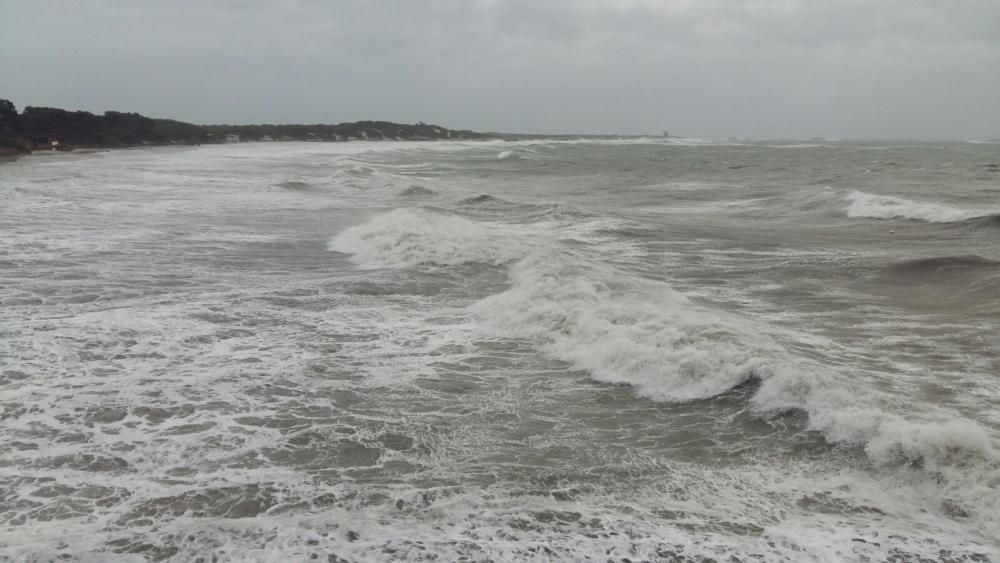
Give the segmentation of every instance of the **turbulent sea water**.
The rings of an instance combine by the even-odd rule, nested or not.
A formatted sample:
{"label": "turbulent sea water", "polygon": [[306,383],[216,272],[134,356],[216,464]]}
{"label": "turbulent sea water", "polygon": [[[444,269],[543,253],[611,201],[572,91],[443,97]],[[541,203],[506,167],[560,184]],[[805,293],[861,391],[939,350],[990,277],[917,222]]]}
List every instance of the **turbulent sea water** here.
{"label": "turbulent sea water", "polygon": [[1000,144],[723,142],[654,140],[611,142],[272,143],[35,156],[0,165],[0,559],[16,561],[826,561],[1000,561]]}

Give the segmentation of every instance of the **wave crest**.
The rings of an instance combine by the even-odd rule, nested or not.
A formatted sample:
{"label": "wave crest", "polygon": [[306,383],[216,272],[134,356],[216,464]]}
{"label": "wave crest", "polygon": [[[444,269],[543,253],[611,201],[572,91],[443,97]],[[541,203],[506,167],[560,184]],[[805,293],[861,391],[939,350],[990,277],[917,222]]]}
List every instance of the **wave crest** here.
{"label": "wave crest", "polygon": [[449,266],[469,263],[504,264],[524,255],[523,241],[516,235],[505,234],[502,230],[488,223],[474,222],[460,217],[417,208],[407,208],[394,210],[375,217],[365,224],[349,228],[333,238],[328,245],[329,250],[350,254],[354,263],[366,268],[403,268],[423,264]]}
{"label": "wave crest", "polygon": [[945,256],[913,259],[893,264],[888,269],[893,272],[906,275],[921,276],[942,272],[975,272],[985,270],[994,270],[1000,267],[1000,261],[990,259],[977,255],[965,255]]}
{"label": "wave crest", "polygon": [[594,379],[609,383],[632,385],[640,395],[654,400],[675,402],[709,398],[729,390],[751,378],[764,376],[779,360],[777,347],[745,322],[695,305],[680,293],[659,282],[640,282],[566,252],[538,252],[514,265],[511,272],[512,288],[478,303],[475,308],[491,326],[504,335],[540,341],[547,353],[591,374]]}
{"label": "wave crest", "polygon": [[849,205],[847,209],[847,216],[853,218],[898,219],[916,220],[934,223],[949,223],[967,220],[990,215],[981,211],[972,211],[934,203],[913,201],[898,197],[871,194],[855,190],[846,195]]}
{"label": "wave crest", "polygon": [[992,214],[975,217],[961,223],[967,226],[972,230],[987,230],[1000,229],[1000,213],[994,213]]}
{"label": "wave crest", "polygon": [[545,353],[588,373],[595,381],[630,385],[637,394],[655,401],[682,402],[716,397],[749,381],[760,381],[747,406],[764,418],[791,411],[807,413],[809,428],[822,434],[831,443],[859,444],[875,465],[914,464],[936,469],[998,458],[987,432],[973,421],[943,415],[917,421],[884,411],[877,397],[861,399],[850,375],[791,354],[770,335],[767,328],[746,319],[697,304],[663,282],[642,280],[569,251],[543,251],[532,254],[511,267],[511,288],[481,301],[473,307],[492,330],[504,336],[536,341]]}
{"label": "wave crest", "polygon": [[509,203],[504,200],[488,194],[482,194],[470,197],[463,199],[458,202],[461,205],[468,205],[491,204],[501,203],[504,204]]}

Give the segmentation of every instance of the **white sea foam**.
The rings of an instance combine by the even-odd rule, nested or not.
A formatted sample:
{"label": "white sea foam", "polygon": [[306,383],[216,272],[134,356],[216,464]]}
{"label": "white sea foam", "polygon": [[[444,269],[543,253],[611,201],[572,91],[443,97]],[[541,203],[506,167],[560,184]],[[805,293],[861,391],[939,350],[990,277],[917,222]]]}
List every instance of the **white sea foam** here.
{"label": "white sea foam", "polygon": [[598,381],[629,384],[642,396],[663,401],[682,401],[711,397],[726,391],[753,376],[762,376],[781,364],[778,347],[743,320],[697,306],[665,284],[640,280],[587,261],[583,256],[571,252],[541,251],[517,263],[511,270],[512,288],[477,304],[476,309],[494,329],[507,336],[538,340],[549,354],[591,374]]}
{"label": "white sea foam", "polygon": [[511,267],[511,289],[475,304],[474,311],[484,319],[488,329],[504,336],[534,340],[545,353],[584,371],[598,381],[632,386],[638,395],[657,401],[676,402],[712,398],[754,377],[762,383],[750,401],[753,411],[764,417],[796,410],[808,413],[810,427],[833,443],[858,444],[876,466],[905,467],[916,464],[942,476],[943,487],[985,526],[1000,522],[992,503],[1000,503],[1000,494],[982,484],[1000,477],[997,452],[987,431],[972,421],[943,414],[921,412],[906,416],[885,408],[892,401],[874,389],[859,389],[849,374],[788,353],[764,325],[694,303],[665,283],[643,280],[568,251],[548,250],[534,253]]}
{"label": "white sea foam", "polygon": [[521,155],[514,151],[507,150],[501,152],[496,156],[497,160],[513,160],[520,159]]}
{"label": "white sea foam", "polygon": [[848,217],[857,218],[898,219],[918,220],[935,223],[943,223],[960,221],[991,214],[980,210],[976,211],[958,208],[936,203],[914,201],[899,197],[871,194],[855,190],[845,196],[849,204],[847,211]]}
{"label": "white sea foam", "polygon": [[[612,232],[625,224],[621,221],[598,216],[582,217],[557,210],[543,212],[531,217],[531,223],[516,224],[476,221],[442,211],[419,208],[401,208],[378,215],[363,224],[348,228],[337,235],[329,242],[327,249],[351,255],[351,261],[363,268],[404,268],[422,264],[449,266],[471,263],[498,265],[508,264],[529,254],[532,250],[562,241],[583,243],[600,252],[621,256],[634,256],[638,252],[633,244],[617,239]],[[481,200],[489,202],[497,200],[487,197]],[[479,197],[462,201],[477,201]]]}
{"label": "white sea foam", "polygon": [[858,395],[858,391],[842,374],[799,371],[785,371],[764,379],[752,401],[754,408],[763,415],[795,409],[808,412],[810,428],[819,431],[831,442],[863,445],[866,453],[873,463],[880,466],[918,464],[937,470],[951,466],[972,463],[988,468],[999,460],[996,448],[986,430],[972,421],[945,414],[928,415],[928,420],[921,419],[916,412],[912,419],[885,407],[888,398],[869,388],[864,397]]}
{"label": "white sea foam", "polygon": [[396,209],[378,216],[364,224],[346,229],[330,241],[328,249],[352,255],[352,261],[364,268],[402,268],[420,264],[451,265],[469,263],[504,264],[524,255],[527,239],[523,236],[507,233],[498,225],[471,221],[458,216],[417,208]]}
{"label": "white sea foam", "polygon": [[[376,217],[334,239],[364,270],[316,268],[315,232],[379,206],[413,181],[377,161],[330,161],[347,152],[390,151],[480,150],[473,169],[513,144],[476,143],[467,145],[392,143],[228,145],[51,158],[52,166],[88,175],[47,194],[0,188],[0,213],[10,232],[0,249],[9,283],[1,289],[0,483],[8,494],[0,528],[0,559],[114,561],[217,559],[221,561],[350,560],[660,560],[672,557],[755,560],[973,560],[1000,560],[995,537],[1000,524],[996,431],[942,412],[910,392],[918,373],[867,379],[855,372],[862,349],[823,344],[790,303],[778,326],[715,309],[661,281],[642,279],[635,271],[669,279],[659,247],[630,243],[632,224],[566,209],[499,218],[506,206],[464,206],[460,212],[408,208]],[[791,409],[808,413],[810,427],[832,441],[859,445],[846,451],[819,447],[802,456],[797,444],[818,445],[793,416],[779,421],[763,439],[729,400],[676,407],[685,416],[614,393],[594,393],[593,386],[532,352],[532,341],[542,351],[661,402],[711,397],[756,376],[762,382],[748,405],[763,417]],[[453,292],[413,264],[511,263],[510,289],[467,310],[466,304],[492,290],[471,283]],[[470,176],[451,183],[426,179],[439,206],[485,190],[515,201],[519,195]],[[968,379],[991,372],[996,349],[987,324],[975,347],[955,352]],[[951,386],[951,392],[977,397],[961,411],[993,428],[990,382]],[[673,424],[695,429],[713,442],[693,463],[675,459]],[[39,171],[17,163],[4,171],[7,186],[31,186]],[[290,177],[324,188],[311,195],[261,187]],[[918,334],[927,321],[909,316],[873,334]],[[806,256],[786,244],[776,251],[748,247],[743,257]],[[699,252],[696,258],[718,264],[735,249]],[[383,437],[405,433],[414,447],[396,450]],[[815,350],[833,360],[823,365],[790,351]],[[712,423],[732,419],[731,436],[714,434]],[[490,332],[518,336],[520,341],[482,337],[484,319]],[[352,211],[331,214],[322,199],[329,200]],[[285,221],[273,211],[298,213],[297,221]],[[950,374],[927,373],[944,386]],[[68,301],[91,292],[101,299]]]}
{"label": "white sea foam", "polygon": [[[336,505],[314,516],[263,515],[245,522],[231,519],[204,523],[185,520],[170,522],[163,526],[178,542],[180,560],[193,560],[209,554],[221,561],[285,561],[289,559],[422,561],[432,559],[549,562],[597,560],[700,560],[729,558],[756,560],[765,552],[768,561],[810,561],[887,560],[893,557],[934,561],[942,551],[955,552],[956,560],[969,553],[995,554],[995,550],[951,538],[925,538],[882,521],[879,528],[852,525],[835,518],[803,521],[795,501],[842,503],[847,507],[865,511],[839,496],[811,495],[795,488],[802,483],[766,483],[754,475],[742,475],[734,471],[703,469],[692,475],[677,463],[661,467],[676,482],[683,482],[690,499],[671,498],[657,487],[647,487],[625,503],[613,496],[580,494],[571,502],[560,502],[547,496],[515,494],[498,486],[487,489],[420,491],[399,487],[397,503],[374,503],[361,512]],[[760,520],[744,520],[726,509],[753,510]],[[661,516],[672,512],[679,516],[682,526]],[[337,488],[337,496],[352,492]]]}

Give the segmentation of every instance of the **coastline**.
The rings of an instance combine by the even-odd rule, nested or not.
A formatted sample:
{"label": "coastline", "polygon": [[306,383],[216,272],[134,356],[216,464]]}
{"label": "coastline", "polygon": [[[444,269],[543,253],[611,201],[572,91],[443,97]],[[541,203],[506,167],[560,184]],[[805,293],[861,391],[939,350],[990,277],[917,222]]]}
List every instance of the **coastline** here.
{"label": "coastline", "polygon": [[27,106],[19,113],[10,100],[0,100],[0,158],[15,158],[38,151],[71,151],[79,149],[99,149],[140,148],[158,146],[197,146],[205,144],[227,144],[247,142],[315,142],[467,140],[496,138],[498,134],[448,128],[420,121],[410,124],[370,120],[321,124],[195,124],[169,119],[147,117],[141,114],[110,111],[99,114],[83,111],[70,111],[59,108]]}

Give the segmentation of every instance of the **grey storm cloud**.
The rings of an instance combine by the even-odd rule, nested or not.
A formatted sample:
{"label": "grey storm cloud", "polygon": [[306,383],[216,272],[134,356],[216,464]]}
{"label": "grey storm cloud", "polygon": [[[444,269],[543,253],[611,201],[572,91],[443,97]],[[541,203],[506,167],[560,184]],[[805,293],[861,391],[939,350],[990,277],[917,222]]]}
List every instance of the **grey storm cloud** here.
{"label": "grey storm cloud", "polygon": [[361,119],[420,120],[479,130],[567,133],[656,133],[663,129],[691,136],[984,138],[1000,136],[1000,3],[995,0],[516,0],[333,0],[197,2],[0,0],[0,95],[23,105],[45,105],[101,111],[117,109],[198,122],[335,122]]}

